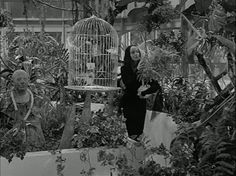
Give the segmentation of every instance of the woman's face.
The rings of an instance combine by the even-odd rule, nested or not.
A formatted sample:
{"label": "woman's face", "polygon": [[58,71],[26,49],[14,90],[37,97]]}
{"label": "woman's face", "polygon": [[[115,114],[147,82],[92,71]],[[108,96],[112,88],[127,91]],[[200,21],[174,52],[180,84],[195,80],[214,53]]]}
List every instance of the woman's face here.
{"label": "woman's face", "polygon": [[140,51],[136,46],[132,46],[130,49],[130,55],[133,61],[139,61],[141,57],[141,55]]}

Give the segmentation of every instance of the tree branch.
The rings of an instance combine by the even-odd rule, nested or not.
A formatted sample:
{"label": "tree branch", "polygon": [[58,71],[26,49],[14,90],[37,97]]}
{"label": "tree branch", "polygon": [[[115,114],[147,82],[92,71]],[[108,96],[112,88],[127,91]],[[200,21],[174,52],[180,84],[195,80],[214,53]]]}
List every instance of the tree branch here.
{"label": "tree branch", "polygon": [[61,8],[63,7],[58,7],[46,2],[39,0],[31,0],[33,1],[47,6],[58,10],[69,11],[76,11],[72,9]]}
{"label": "tree branch", "polygon": [[[47,6],[58,10],[69,11],[76,11],[76,9],[68,9],[60,7],[55,6],[49,3],[45,2],[41,0],[33,0],[31,1],[36,2]],[[87,10],[91,10],[91,11],[95,12],[95,15],[99,15],[96,11],[96,10],[92,8],[92,7],[87,4],[88,5],[84,5],[84,6]],[[83,12],[83,10],[79,10],[77,11]]]}

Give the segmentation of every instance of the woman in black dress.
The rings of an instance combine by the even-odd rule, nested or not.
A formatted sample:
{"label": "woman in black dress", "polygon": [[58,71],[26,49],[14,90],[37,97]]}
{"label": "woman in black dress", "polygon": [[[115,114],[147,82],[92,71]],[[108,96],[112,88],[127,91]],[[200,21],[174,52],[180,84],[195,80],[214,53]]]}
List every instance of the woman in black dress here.
{"label": "woman in black dress", "polygon": [[137,77],[137,68],[138,64],[140,61],[141,57],[141,53],[137,46],[131,45],[126,48],[124,58],[124,64],[121,68],[121,79],[125,86],[124,94],[122,98],[122,105],[124,117],[126,118],[126,125],[129,137],[133,139],[137,139],[143,132],[144,123],[145,119],[146,111],[146,100],[144,97],[145,95],[154,93],[158,91],[158,90],[161,91],[161,88],[157,81],[152,81],[149,83],[150,87],[144,91],[138,94],[138,90],[142,83]]}

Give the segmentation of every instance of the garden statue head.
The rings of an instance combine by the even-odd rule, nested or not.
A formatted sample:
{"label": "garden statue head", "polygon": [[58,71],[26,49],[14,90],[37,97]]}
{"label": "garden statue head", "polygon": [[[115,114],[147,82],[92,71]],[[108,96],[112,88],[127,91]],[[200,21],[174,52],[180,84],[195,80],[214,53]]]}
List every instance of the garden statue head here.
{"label": "garden statue head", "polygon": [[12,78],[14,89],[15,91],[20,92],[25,92],[27,90],[29,83],[29,74],[23,70],[18,70],[14,71],[14,72],[12,76]]}
{"label": "garden statue head", "polygon": [[134,45],[130,45],[132,46],[128,46],[125,51],[124,60],[124,65],[127,66],[137,66],[137,65],[139,62],[141,58],[141,53],[140,49],[136,46]]}

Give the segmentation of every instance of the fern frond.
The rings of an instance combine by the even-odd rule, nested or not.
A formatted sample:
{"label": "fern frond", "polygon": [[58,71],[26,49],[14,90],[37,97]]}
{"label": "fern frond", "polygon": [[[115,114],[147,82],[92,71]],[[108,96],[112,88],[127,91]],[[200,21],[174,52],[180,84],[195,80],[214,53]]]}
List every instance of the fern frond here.
{"label": "fern frond", "polygon": [[216,156],[216,160],[229,159],[231,159],[232,158],[230,154],[228,153],[222,153]]}
{"label": "fern frond", "polygon": [[219,167],[218,165],[215,170],[216,170],[216,173],[223,173],[224,176],[226,176],[226,174],[227,174],[231,176],[232,175],[233,176],[234,175],[234,171],[232,170],[236,167],[232,165],[225,162],[221,162]]}
{"label": "fern frond", "polygon": [[200,162],[199,165],[201,167],[207,164],[209,161],[214,162],[215,154],[215,152],[213,151],[208,151],[207,153],[202,156],[204,157],[202,157]]}

